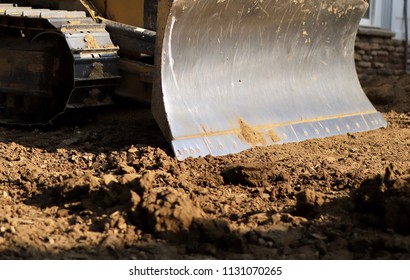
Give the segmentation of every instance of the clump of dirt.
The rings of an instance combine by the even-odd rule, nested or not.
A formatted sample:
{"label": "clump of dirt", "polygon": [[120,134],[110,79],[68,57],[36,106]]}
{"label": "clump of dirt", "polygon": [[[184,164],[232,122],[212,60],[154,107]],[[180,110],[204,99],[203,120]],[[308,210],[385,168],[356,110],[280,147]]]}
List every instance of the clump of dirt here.
{"label": "clump of dirt", "polygon": [[146,221],[151,231],[162,236],[179,233],[188,230],[195,219],[205,218],[205,215],[201,209],[195,206],[182,190],[175,189],[170,186],[154,188],[152,187],[162,181],[167,174],[163,174],[164,177],[158,174],[152,173],[146,173],[141,179],[140,183],[144,190],[141,196],[141,206],[132,214],[138,218],[140,210],[144,213]]}
{"label": "clump of dirt", "polygon": [[93,35],[90,34],[86,34],[88,35],[85,35],[84,40],[87,44],[88,48],[93,49],[95,49],[100,48],[100,47],[96,39]]}
{"label": "clump of dirt", "polygon": [[255,146],[259,144],[263,146],[266,146],[266,141],[261,133],[257,131],[247,124],[242,120],[239,121],[240,127],[240,138],[244,139],[246,142],[253,146]]}
{"label": "clump of dirt", "polygon": [[393,165],[386,168],[385,176],[377,175],[373,178],[368,179],[363,182],[356,193],[356,202],[357,208],[366,213],[365,219],[370,223],[405,234],[410,234],[410,174],[399,176],[395,171]]}
{"label": "clump of dirt", "polygon": [[276,134],[273,130],[269,130],[268,133],[269,136],[273,143],[280,142],[281,140],[277,133]]}
{"label": "clump of dirt", "polygon": [[285,181],[289,180],[289,176],[282,172],[275,170],[273,166],[261,164],[250,163],[246,164],[240,163],[235,163],[228,166],[223,170],[222,170],[221,174],[226,184],[240,184],[244,186],[253,187],[260,187],[280,181]]}
{"label": "clump of dirt", "polygon": [[317,192],[311,189],[305,189],[305,190],[297,194],[296,198],[297,198],[296,210],[295,214],[305,217],[310,217],[318,215],[321,213],[320,209],[323,205],[324,203],[323,194],[319,192]]}
{"label": "clump of dirt", "polygon": [[89,174],[79,177],[74,177],[66,180],[61,183],[56,189],[60,197],[64,200],[68,200],[77,199],[81,197],[87,196],[99,186],[99,179]]}

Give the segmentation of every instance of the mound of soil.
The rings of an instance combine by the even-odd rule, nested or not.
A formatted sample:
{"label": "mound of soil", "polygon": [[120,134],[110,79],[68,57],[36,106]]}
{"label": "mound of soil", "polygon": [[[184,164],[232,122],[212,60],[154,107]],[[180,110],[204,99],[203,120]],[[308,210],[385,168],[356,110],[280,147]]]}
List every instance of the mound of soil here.
{"label": "mound of soil", "polygon": [[268,147],[258,147],[238,154],[221,157],[208,157],[178,162],[167,145],[149,111],[143,108],[110,108],[83,118],[82,122],[76,126],[65,125],[49,131],[0,128],[0,257],[4,259],[267,259],[410,259],[410,132],[409,75],[376,80],[364,86],[366,93],[389,122],[388,128],[367,132]]}

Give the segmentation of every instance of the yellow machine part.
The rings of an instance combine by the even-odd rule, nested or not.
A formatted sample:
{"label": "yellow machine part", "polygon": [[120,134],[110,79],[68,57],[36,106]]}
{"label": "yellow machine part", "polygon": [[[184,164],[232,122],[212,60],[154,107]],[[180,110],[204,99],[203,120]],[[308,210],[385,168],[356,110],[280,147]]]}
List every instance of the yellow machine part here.
{"label": "yellow machine part", "polygon": [[90,2],[97,8],[99,13],[106,18],[115,21],[135,26],[144,26],[144,0],[90,0],[86,1],[78,0],[59,0],[58,3],[59,9],[65,9],[69,10],[82,9],[83,7],[81,2]]}
{"label": "yellow machine part", "polygon": [[144,26],[144,0],[91,0],[103,15],[104,14],[108,19],[135,26]]}

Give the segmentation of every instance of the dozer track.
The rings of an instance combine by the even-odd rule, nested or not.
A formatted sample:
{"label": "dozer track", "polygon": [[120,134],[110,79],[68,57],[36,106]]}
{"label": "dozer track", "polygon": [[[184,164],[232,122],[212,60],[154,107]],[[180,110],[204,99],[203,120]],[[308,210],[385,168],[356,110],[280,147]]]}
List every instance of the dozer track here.
{"label": "dozer track", "polygon": [[118,47],[114,46],[103,24],[96,23],[83,12],[73,11],[56,11],[45,9],[33,9],[29,7],[17,7],[12,4],[0,4],[0,123],[11,125],[40,125],[50,123],[67,108],[76,108],[111,104],[111,94],[119,79],[118,70]]}

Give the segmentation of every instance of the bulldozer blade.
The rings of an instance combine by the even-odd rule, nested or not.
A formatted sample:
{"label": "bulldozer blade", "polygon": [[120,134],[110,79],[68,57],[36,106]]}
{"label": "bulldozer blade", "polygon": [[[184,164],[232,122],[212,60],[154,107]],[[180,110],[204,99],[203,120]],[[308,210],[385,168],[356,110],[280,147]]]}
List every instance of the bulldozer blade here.
{"label": "bulldozer blade", "polygon": [[371,104],[362,89],[356,72],[354,58],[354,44],[360,20],[369,5],[363,0],[312,0],[308,1],[274,0],[195,0],[175,0],[169,7],[169,14],[163,31],[160,60],[157,65],[160,87],[153,92],[153,113],[165,135],[169,138],[178,159],[210,155],[224,155],[238,152],[257,146],[264,146],[371,130],[387,126],[385,119]]}

